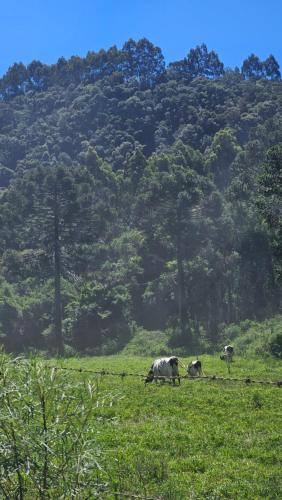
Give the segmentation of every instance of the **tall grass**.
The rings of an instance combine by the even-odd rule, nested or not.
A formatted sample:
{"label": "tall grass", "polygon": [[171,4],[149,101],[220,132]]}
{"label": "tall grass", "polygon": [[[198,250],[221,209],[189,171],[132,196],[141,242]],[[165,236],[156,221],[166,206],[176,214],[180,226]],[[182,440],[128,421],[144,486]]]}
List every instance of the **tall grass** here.
{"label": "tall grass", "polygon": [[[42,362],[35,359],[24,360],[18,358],[14,360],[2,354],[0,360],[1,377],[0,382],[0,468],[1,473],[0,488],[0,497],[8,499],[15,498],[66,498],[89,497],[100,491],[105,486],[100,476],[99,453],[95,440],[97,431],[93,419],[93,408],[102,405],[102,399],[99,395],[97,384],[81,378],[76,380],[69,373],[47,370]],[[103,398],[103,405],[111,405],[111,395]]]}

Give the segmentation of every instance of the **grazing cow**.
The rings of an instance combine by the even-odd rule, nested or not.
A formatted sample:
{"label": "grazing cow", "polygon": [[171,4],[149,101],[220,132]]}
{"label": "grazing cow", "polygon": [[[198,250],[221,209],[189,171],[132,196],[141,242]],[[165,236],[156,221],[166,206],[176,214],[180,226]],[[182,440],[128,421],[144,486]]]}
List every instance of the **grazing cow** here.
{"label": "grazing cow", "polygon": [[229,345],[228,345],[224,347],[223,351],[223,355],[220,356],[220,359],[223,360],[224,360],[229,363],[231,362],[234,354],[234,350],[233,346]]}
{"label": "grazing cow", "polygon": [[202,373],[202,364],[200,360],[195,360],[191,362],[190,362],[187,367],[187,371],[188,375],[193,377],[198,376],[200,376]]}
{"label": "grazing cow", "polygon": [[163,377],[172,378],[174,386],[176,377],[180,385],[180,380],[178,366],[178,358],[174,356],[170,357],[162,358],[155,360],[151,367],[145,380],[145,384],[154,380],[158,381],[158,377]]}

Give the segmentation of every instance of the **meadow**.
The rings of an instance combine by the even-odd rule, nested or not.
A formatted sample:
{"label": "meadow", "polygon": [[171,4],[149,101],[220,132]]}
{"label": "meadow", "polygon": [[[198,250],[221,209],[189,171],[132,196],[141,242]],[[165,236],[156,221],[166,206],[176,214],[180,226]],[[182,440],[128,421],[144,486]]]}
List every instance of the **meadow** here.
{"label": "meadow", "polygon": [[[182,380],[180,385],[153,383],[145,386],[142,377],[102,375],[51,368],[50,366],[145,374],[153,358],[114,356],[56,360],[9,358],[3,354],[1,358],[1,376],[0,461],[1,471],[0,498],[76,498],[80,499],[93,498],[105,499],[130,498],[135,494],[148,499],[209,499],[232,498],[270,499],[281,498],[282,485],[281,468],[282,387],[213,380]],[[237,356],[231,368],[231,377],[265,380],[282,380],[282,362],[271,358],[247,360]],[[219,355],[201,356],[205,374],[229,377],[225,363],[219,360]],[[181,358],[182,363],[187,364],[189,358]]]}

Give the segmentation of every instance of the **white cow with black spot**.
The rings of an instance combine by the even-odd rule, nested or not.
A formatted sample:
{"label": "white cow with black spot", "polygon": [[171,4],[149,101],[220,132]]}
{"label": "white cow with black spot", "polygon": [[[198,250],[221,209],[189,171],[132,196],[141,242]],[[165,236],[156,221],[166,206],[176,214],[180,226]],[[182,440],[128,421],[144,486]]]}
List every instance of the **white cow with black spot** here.
{"label": "white cow with black spot", "polygon": [[179,362],[177,357],[173,356],[172,357],[168,357],[157,359],[154,361],[151,367],[145,380],[145,384],[154,380],[158,381],[158,377],[163,377],[163,379],[168,378],[172,380],[174,385],[177,378],[180,385],[180,379],[178,365]]}
{"label": "white cow with black spot", "polygon": [[187,367],[187,372],[189,376],[194,377],[202,375],[202,364],[200,360],[194,360],[189,363]]}
{"label": "white cow with black spot", "polygon": [[221,361],[222,360],[224,360],[228,363],[232,362],[232,361],[234,354],[234,350],[233,346],[229,345],[228,345],[223,348],[223,355],[220,356]]}

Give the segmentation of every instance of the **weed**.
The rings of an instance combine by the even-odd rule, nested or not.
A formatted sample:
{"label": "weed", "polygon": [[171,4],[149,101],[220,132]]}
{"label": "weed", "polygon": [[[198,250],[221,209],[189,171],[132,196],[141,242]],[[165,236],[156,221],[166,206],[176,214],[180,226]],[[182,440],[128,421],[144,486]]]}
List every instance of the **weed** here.
{"label": "weed", "polygon": [[252,396],[252,403],[253,407],[257,409],[261,409],[263,405],[263,402],[261,394],[257,392],[254,392]]}

